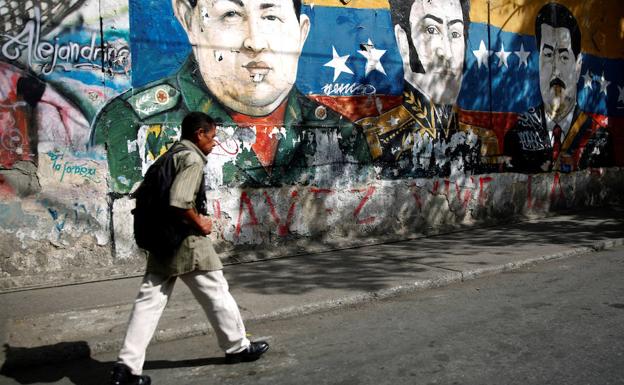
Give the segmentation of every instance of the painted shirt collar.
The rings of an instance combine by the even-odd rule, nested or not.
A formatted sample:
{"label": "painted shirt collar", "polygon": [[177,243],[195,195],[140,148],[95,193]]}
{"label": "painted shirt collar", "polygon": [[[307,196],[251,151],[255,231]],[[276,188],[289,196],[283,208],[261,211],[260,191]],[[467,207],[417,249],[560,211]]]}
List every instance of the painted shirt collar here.
{"label": "painted shirt collar", "polygon": [[553,140],[553,130],[555,125],[557,124],[561,127],[562,133],[562,138],[565,138],[572,124],[572,122],[576,108],[572,108],[570,112],[562,119],[560,121],[556,122],[547,115],[545,113],[546,124],[547,128],[551,141]]}

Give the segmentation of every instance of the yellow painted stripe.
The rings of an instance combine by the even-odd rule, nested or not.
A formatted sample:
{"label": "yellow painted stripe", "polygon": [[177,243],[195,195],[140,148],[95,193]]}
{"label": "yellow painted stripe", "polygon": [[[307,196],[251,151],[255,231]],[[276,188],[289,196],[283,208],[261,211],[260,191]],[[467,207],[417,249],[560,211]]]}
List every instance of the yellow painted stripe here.
{"label": "yellow painted stripe", "polygon": [[364,9],[389,9],[389,4],[388,0],[304,0],[304,4],[309,5],[331,7],[353,8]]}
{"label": "yellow painted stripe", "polygon": [[[594,55],[611,58],[624,58],[624,8],[621,0],[557,0],[557,2],[567,7],[574,14],[581,29],[582,39],[582,51]],[[490,0],[490,24],[509,32],[534,35],[534,22],[539,9],[545,4],[552,1],[546,0]],[[488,23],[488,0],[471,0],[471,22]]]}
{"label": "yellow painted stripe", "polygon": [[582,126],[588,118],[588,116],[582,112],[581,112],[577,118],[575,123],[569,131],[562,145],[562,151],[560,152],[565,152],[571,147],[572,143],[578,134]]}

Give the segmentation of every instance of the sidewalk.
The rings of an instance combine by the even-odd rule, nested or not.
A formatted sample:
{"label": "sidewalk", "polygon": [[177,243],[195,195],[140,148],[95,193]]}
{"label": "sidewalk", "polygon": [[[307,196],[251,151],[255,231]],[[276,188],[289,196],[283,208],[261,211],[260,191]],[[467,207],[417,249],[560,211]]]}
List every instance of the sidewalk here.
{"label": "sidewalk", "polygon": [[[501,226],[476,229],[400,242],[226,266],[225,274],[246,321],[282,318],[379,299],[413,291],[442,286],[550,260],[624,245],[624,208],[588,210]],[[0,294],[0,334],[5,350],[0,356],[0,366],[26,365],[70,359],[118,349],[141,278],[131,278],[62,287]],[[204,314],[184,284],[179,282],[161,320],[155,339],[164,341],[211,332]]]}

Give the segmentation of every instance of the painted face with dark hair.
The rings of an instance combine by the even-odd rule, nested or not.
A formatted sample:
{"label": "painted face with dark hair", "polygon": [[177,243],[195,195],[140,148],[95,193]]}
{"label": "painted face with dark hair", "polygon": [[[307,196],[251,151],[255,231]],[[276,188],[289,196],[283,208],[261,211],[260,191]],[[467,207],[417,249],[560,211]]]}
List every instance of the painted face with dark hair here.
{"label": "painted face with dark hair", "polygon": [[409,49],[406,32],[397,25],[395,29],[397,40],[404,64],[405,80],[421,91],[435,103],[442,104],[455,104],[461,85],[465,49],[464,28],[464,23],[461,5],[459,0],[415,0],[410,11],[410,36],[425,73],[417,73],[412,71],[409,65]]}
{"label": "painted face with dark hair", "polygon": [[579,79],[581,67],[581,54],[576,58],[572,49],[572,42],[570,32],[567,28],[555,28],[546,24],[541,24],[541,40],[539,60],[540,89],[545,109],[545,113],[555,121],[563,119],[576,105],[577,85]]}
{"label": "painted face with dark hair", "polygon": [[292,0],[199,0],[196,7],[191,7],[186,0],[172,0],[178,18],[186,31],[202,76],[209,90],[227,107],[237,112],[254,116],[262,116],[273,112],[284,100],[296,81],[298,61],[309,30],[309,19],[303,14],[298,21]]}

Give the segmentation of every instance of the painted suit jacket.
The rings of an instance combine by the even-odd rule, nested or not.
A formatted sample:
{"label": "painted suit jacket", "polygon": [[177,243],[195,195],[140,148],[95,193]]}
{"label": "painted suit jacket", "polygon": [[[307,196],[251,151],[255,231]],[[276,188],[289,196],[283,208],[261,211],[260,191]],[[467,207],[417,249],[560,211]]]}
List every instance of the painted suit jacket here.
{"label": "painted suit jacket", "polygon": [[569,172],[590,167],[608,167],[614,165],[613,141],[609,132],[588,115],[581,111],[577,106],[574,111],[571,125],[566,135],[562,140],[560,153],[557,159],[553,159],[553,148],[547,127],[543,104],[521,115],[516,125],[505,134],[504,147],[504,153],[511,158],[507,171],[526,173],[533,173],[553,171]]}
{"label": "painted suit jacket", "polygon": [[479,163],[480,153],[480,138],[469,132],[470,126],[460,125],[454,105],[436,105],[420,92],[406,83],[404,93],[404,100],[402,104],[376,117],[360,119],[357,123],[363,127],[373,160],[382,170],[382,176],[391,179],[411,176],[418,177],[449,176],[451,172],[451,162],[461,160],[464,172],[474,172]]}
{"label": "painted suit jacket", "polygon": [[[106,105],[96,118],[92,132],[91,145],[106,145],[113,192],[126,193],[140,180],[147,167],[146,162],[152,161],[167,150],[177,138],[183,118],[189,111],[203,111],[224,126],[236,126],[226,109],[207,89],[192,54],[176,74],[122,94]],[[363,134],[351,123],[337,113],[309,99],[294,88],[287,97],[286,114],[283,125],[284,136],[279,141],[272,169],[268,171],[262,166],[255,153],[249,148],[242,148],[233,160],[223,165],[223,186],[250,187],[277,186],[284,184],[304,183],[314,175],[316,163],[312,160],[317,151],[317,138],[332,133],[339,141],[338,145],[343,156],[355,163],[370,163],[370,157]]]}

